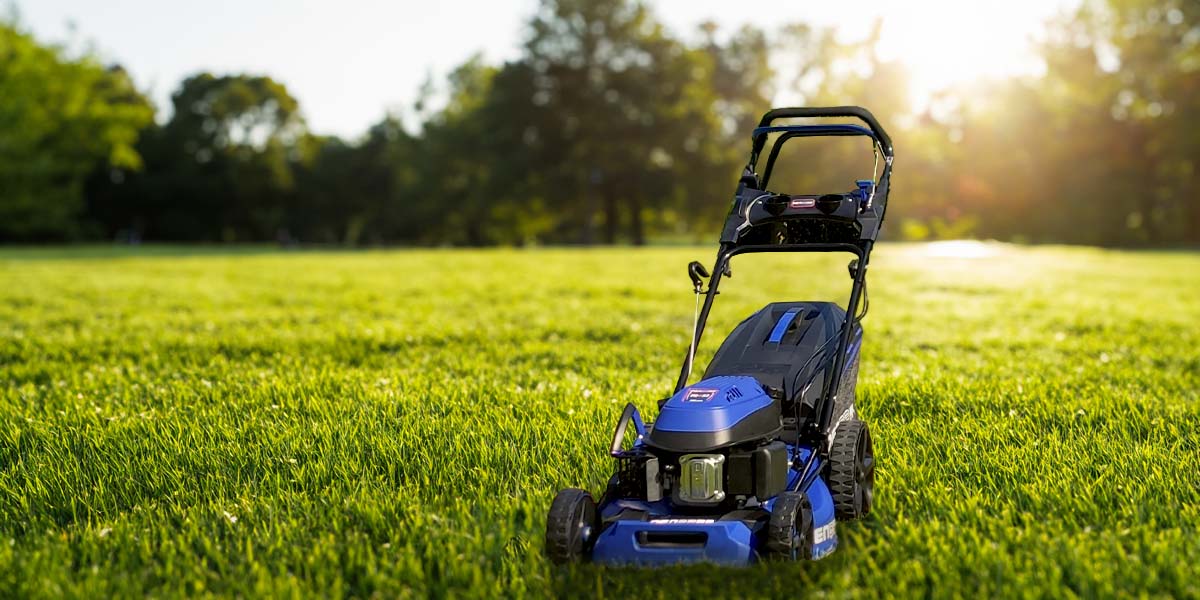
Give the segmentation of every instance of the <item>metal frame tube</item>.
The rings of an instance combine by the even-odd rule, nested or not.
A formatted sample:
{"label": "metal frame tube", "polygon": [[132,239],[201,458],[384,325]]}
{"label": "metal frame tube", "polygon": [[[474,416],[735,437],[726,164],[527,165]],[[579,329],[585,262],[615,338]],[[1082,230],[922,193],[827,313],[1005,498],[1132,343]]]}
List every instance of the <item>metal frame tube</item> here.
{"label": "metal frame tube", "polygon": [[[820,252],[843,251],[853,254],[859,259],[859,267],[856,273],[846,311],[834,360],[834,367],[827,388],[821,398],[818,419],[810,434],[824,441],[828,440],[830,424],[837,391],[840,386],[846,359],[866,278],[867,267],[873,242],[864,239],[859,245],[845,243],[823,244],[796,244],[737,246],[723,245],[718,253],[691,343],[697,350],[726,267],[732,257],[740,254],[782,252]],[[686,356],[673,393],[677,393],[685,387],[694,361],[694,350]],[[816,450],[824,456],[827,449],[827,444],[819,444]]]}

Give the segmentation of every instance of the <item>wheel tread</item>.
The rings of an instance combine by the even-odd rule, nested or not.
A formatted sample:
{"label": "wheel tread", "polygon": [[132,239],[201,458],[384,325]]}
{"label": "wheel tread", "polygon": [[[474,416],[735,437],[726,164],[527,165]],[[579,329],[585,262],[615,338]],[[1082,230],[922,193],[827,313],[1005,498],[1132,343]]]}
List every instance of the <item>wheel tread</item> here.
{"label": "wheel tread", "polygon": [[805,560],[811,556],[810,544],[811,540],[812,516],[811,504],[806,494],[799,492],[783,492],[776,498],[767,527],[767,549],[773,554],[790,556],[792,552],[791,528],[799,516],[800,530],[800,547],[796,549],[799,556]]}
{"label": "wheel tread", "polygon": [[545,541],[546,552],[551,561],[557,564],[563,564],[579,560],[579,554],[572,546],[572,529],[575,525],[573,519],[576,505],[581,502],[594,502],[590,494],[585,490],[574,488],[568,488],[560,491],[553,500],[547,517]]}
{"label": "wheel tread", "polygon": [[859,436],[870,434],[865,422],[856,419],[844,422],[838,427],[830,453],[830,465],[828,477],[828,485],[834,501],[836,517],[840,520],[855,520],[867,516],[856,502],[857,483],[856,474],[858,459],[857,455]]}

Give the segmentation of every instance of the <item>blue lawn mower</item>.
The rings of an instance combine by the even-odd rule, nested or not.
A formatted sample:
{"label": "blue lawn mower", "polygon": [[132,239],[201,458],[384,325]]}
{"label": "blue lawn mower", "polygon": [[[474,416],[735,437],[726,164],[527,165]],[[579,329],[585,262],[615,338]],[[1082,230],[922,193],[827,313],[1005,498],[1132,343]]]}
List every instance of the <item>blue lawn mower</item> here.
{"label": "blue lawn mower", "polygon": [[[687,354],[672,396],[662,401],[656,422],[644,422],[635,405],[627,404],[615,429],[611,452],[618,466],[598,502],[587,491],[572,488],[558,492],[547,517],[546,552],[555,564],[589,560],[599,563],[649,565],[702,561],[739,565],[774,556],[795,559],[821,559],[838,546],[836,522],[863,518],[872,508],[875,460],[869,428],[855,410],[855,391],[863,331],[860,323],[867,309],[866,270],[885,214],[893,155],[891,139],[871,113],[860,107],[778,108],[766,113],[752,134],[752,151],[725,223],[712,275],[697,261],[687,266],[696,295],[704,294]],[[772,302],[740,323],[721,345],[698,383],[687,385],[696,351],[723,276],[730,277],[730,259],[736,255],[761,252],[847,252],[855,256],[848,265],[853,284],[846,309],[829,302]],[[795,195],[766,191],[782,145],[795,137],[864,136],[871,140],[877,162],[871,179],[858,181],[852,192],[820,195]],[[776,121],[802,118],[854,118],[866,125],[834,123],[775,125]],[[774,139],[761,178],[756,170],[759,157],[770,139]]]}

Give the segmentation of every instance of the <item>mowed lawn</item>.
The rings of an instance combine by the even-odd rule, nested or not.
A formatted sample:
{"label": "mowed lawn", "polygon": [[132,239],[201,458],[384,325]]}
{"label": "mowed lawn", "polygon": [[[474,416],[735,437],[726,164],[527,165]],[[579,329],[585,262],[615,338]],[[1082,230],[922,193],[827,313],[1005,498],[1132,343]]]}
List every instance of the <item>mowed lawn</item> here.
{"label": "mowed lawn", "polygon": [[[541,554],[545,512],[557,488],[579,485],[598,492],[612,467],[605,451],[621,407],[630,400],[649,412],[669,392],[685,350],[694,305],[684,267],[691,258],[711,263],[714,248],[339,252],[69,249],[0,251],[0,595],[97,597],[176,594],[420,597],[570,596],[698,598],[821,595],[833,597],[1200,596],[1200,254],[1040,247],[884,244],[870,267],[870,304],[859,384],[859,410],[873,430],[878,461],[876,506],[867,521],[840,525],[841,547],[817,563],[767,563],[740,570],[704,566],[651,570],[552,567]],[[843,298],[849,288],[844,256],[737,257],[699,357],[702,365],[735,322],[769,301]]]}

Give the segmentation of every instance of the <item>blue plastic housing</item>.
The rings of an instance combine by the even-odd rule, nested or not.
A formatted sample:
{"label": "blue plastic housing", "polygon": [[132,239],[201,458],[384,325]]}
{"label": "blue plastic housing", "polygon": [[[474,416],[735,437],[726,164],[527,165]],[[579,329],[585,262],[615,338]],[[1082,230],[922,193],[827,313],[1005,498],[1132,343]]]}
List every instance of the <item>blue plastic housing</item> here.
{"label": "blue plastic housing", "polygon": [[[609,520],[628,510],[645,513],[646,519],[618,519],[601,532],[595,542],[591,557],[594,562],[613,565],[653,565],[704,562],[735,566],[747,565],[761,558],[764,541],[762,537],[765,519],[752,526],[743,520],[722,520],[711,516],[683,515],[677,513],[666,499],[654,502],[615,498],[599,506],[602,517]],[[805,474],[793,468],[789,473],[788,489],[799,489],[807,494],[813,510],[813,529],[810,533],[811,559],[820,559],[832,552],[838,545],[833,497],[820,475],[825,462],[817,458]],[[700,535],[703,542],[687,545],[654,544],[651,540],[654,535],[665,533]],[[789,446],[789,454],[794,455],[796,464],[806,464],[812,450],[807,447]],[[762,508],[769,513],[774,509],[775,497],[763,503]]]}
{"label": "blue plastic housing", "polygon": [[682,432],[710,432],[727,430],[758,411],[771,407],[773,402],[756,379],[748,376],[719,376],[703,380],[678,392],[663,405],[654,426],[655,430]]}

